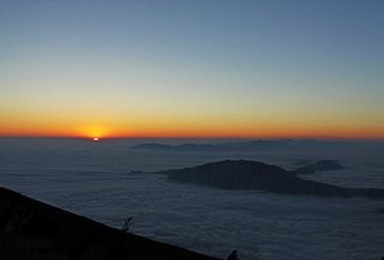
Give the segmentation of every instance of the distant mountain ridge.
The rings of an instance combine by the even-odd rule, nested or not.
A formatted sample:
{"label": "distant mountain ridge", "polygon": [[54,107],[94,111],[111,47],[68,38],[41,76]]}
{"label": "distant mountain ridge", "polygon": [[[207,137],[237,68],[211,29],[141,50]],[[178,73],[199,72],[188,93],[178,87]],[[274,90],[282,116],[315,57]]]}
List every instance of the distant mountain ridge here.
{"label": "distant mountain ridge", "polygon": [[266,164],[261,162],[241,160],[226,160],[193,167],[175,170],[160,171],[159,173],[167,175],[169,179],[208,186],[234,190],[241,189],[252,189],[281,194],[298,195],[336,196],[343,197],[357,197],[380,198],[384,198],[384,189],[347,188],[339,187],[334,185],[298,178],[294,171],[288,171],[277,166]]}
{"label": "distant mountain ridge", "polygon": [[146,143],[135,145],[130,147],[130,149],[156,150],[171,151],[228,151],[241,150],[243,151],[256,150],[295,149],[311,147],[315,146],[324,148],[337,146],[342,145],[346,145],[346,142],[338,141],[321,141],[309,139],[307,140],[300,140],[284,139],[282,140],[258,140],[238,142],[231,142],[215,144],[209,144],[205,143],[203,144],[187,143],[178,145],[174,145],[159,143]]}
{"label": "distant mountain ridge", "polygon": [[217,146],[209,144],[197,144],[189,143],[178,145],[172,145],[157,143],[145,143],[141,144],[130,147],[132,149],[140,149],[161,150],[168,150],[172,151],[189,150],[214,150],[218,147]]}

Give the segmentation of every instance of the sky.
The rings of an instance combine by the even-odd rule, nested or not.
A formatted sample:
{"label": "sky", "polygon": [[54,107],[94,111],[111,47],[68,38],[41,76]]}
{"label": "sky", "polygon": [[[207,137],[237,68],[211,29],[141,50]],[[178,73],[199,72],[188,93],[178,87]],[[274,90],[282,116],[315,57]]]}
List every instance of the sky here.
{"label": "sky", "polygon": [[119,0],[0,0],[0,136],[137,137],[226,137],[283,138],[287,137],[306,138],[359,138],[384,139],[384,0],[335,0],[331,1],[291,0],[140,0],[135,1]]}

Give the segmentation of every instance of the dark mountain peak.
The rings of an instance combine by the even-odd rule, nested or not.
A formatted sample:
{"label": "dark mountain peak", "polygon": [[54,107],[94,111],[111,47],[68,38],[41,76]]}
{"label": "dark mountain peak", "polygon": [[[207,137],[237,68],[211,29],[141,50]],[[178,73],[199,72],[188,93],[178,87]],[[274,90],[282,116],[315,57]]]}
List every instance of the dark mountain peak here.
{"label": "dark mountain peak", "polygon": [[165,171],[162,173],[171,174],[177,173],[196,172],[205,172],[210,173],[214,172],[223,175],[230,173],[238,176],[242,175],[255,174],[278,174],[293,175],[291,172],[287,171],[280,167],[273,165],[267,164],[262,162],[245,160],[225,160],[221,161],[215,162],[188,168],[177,170],[173,170]]}
{"label": "dark mountain peak", "polygon": [[187,168],[157,172],[168,175],[169,179],[208,186],[229,189],[251,189],[283,194],[302,195],[334,196],[347,197],[358,197],[356,196],[375,198],[384,198],[384,190],[380,189],[374,189],[344,188],[329,184],[302,179],[296,176],[294,172],[288,171],[280,167],[255,161],[239,160],[225,160]]}
{"label": "dark mountain peak", "polygon": [[303,167],[298,168],[295,172],[298,174],[307,174],[323,171],[339,170],[346,169],[336,161],[332,160],[320,160],[320,161],[307,165]]}
{"label": "dark mountain peak", "polygon": [[203,167],[207,167],[211,165],[222,168],[225,170],[232,169],[240,170],[241,169],[245,171],[251,171],[253,172],[258,171],[262,171],[266,173],[283,173],[288,174],[289,172],[280,167],[273,165],[257,161],[245,160],[223,160],[225,161],[220,161],[200,166]]}

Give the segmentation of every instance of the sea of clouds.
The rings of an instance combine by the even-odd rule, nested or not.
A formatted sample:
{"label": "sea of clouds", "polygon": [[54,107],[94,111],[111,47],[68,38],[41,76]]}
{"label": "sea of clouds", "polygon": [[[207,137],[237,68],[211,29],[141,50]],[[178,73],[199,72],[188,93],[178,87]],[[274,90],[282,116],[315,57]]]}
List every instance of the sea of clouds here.
{"label": "sea of clouds", "polygon": [[[279,195],[254,191],[237,191],[212,188],[169,181],[165,176],[149,173],[158,170],[191,166],[224,159],[252,159],[274,164],[293,170],[297,161],[312,161],[322,159],[335,159],[345,166],[345,170],[319,173],[305,177],[343,186],[384,188],[384,163],[382,156],[382,146],[372,145],[361,145],[351,148],[316,149],[304,151],[212,152],[188,152],[133,150],[129,146],[148,140],[117,140],[94,143],[87,140],[19,139],[0,139],[0,186],[16,190],[35,198],[118,228],[122,227],[125,219],[132,216],[133,220],[130,232],[218,257],[225,257],[234,249],[238,249],[240,259],[307,259],[322,260],[379,259],[384,252],[384,215],[376,211],[384,206],[384,201],[359,198],[324,198],[312,196],[295,196]],[[139,169],[145,173],[131,172]]]}

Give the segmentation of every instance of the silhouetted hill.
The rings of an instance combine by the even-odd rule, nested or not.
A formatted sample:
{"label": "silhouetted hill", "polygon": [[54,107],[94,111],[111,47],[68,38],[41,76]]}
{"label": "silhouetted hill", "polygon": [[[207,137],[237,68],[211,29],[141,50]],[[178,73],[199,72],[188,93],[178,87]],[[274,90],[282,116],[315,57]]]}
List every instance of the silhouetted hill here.
{"label": "silhouetted hill", "polygon": [[336,161],[332,160],[322,160],[315,163],[310,164],[300,168],[294,171],[298,174],[309,174],[314,173],[320,171],[324,171],[339,170],[346,169]]}
{"label": "silhouetted hill", "polygon": [[169,179],[209,186],[227,189],[253,189],[282,194],[301,195],[336,196],[347,197],[355,197],[359,196],[375,198],[384,198],[384,190],[380,189],[360,189],[344,188],[328,184],[302,179],[296,176],[294,172],[287,171],[279,167],[259,162],[240,160],[235,161],[231,160],[216,162],[194,167],[175,170],[171,170],[159,172],[160,173],[168,175]]}
{"label": "silhouetted hill", "polygon": [[117,260],[121,259],[140,260],[173,260],[188,259],[192,260],[217,259],[180,248],[158,242],[112,228],[91,220],[45,204],[0,187],[0,259],[34,260],[75,259],[109,259]]}

